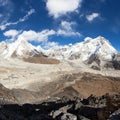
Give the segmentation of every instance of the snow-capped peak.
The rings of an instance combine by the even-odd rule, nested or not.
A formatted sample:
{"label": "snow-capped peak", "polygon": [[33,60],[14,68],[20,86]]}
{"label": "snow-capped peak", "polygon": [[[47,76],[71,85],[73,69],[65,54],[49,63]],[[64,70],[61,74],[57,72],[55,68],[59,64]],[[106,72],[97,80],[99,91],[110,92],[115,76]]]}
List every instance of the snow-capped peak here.
{"label": "snow-capped peak", "polygon": [[25,40],[16,40],[16,41],[11,43],[1,42],[0,45],[0,55],[5,58],[18,57],[30,57],[36,55],[41,55],[39,54],[45,55],[59,59],[80,59],[81,61],[85,61],[89,59],[92,55],[96,55],[103,59],[111,60],[114,54],[117,53],[117,52],[113,46],[112,46],[108,40],[101,36],[97,36],[99,37],[93,39],[89,37],[85,38],[83,42],[80,42],[75,44],[60,46],[52,48],[53,49],[45,50],[43,49],[39,46],[36,47],[32,45],[32,44]]}
{"label": "snow-capped peak", "polygon": [[34,46],[26,41],[27,40],[16,40],[16,41],[9,44],[7,44],[7,46],[4,50],[2,54],[4,57],[5,58],[16,57],[14,56],[22,57],[26,57],[31,56],[35,54],[38,54],[38,52]]}
{"label": "snow-capped peak", "polygon": [[86,40],[84,43],[83,41],[82,51],[85,51],[82,53],[86,55],[83,55],[84,60],[88,59],[91,55],[96,54],[100,56],[104,59],[111,59],[113,55],[113,54],[117,52],[113,46],[112,46],[108,40],[101,36],[99,36],[96,38],[87,40],[87,43]]}
{"label": "snow-capped peak", "polygon": [[101,36],[97,36],[99,37],[93,39],[89,37],[85,38],[83,42],[80,42],[70,46],[69,45],[67,46],[60,47],[59,50],[55,49],[52,49],[52,51],[50,51],[50,55],[60,59],[62,58],[63,59],[79,59],[83,61],[85,61],[89,59],[91,55],[97,54],[98,55],[102,58],[105,59],[112,59],[113,54],[117,52],[113,46],[112,46],[108,40]]}
{"label": "snow-capped peak", "polygon": [[87,37],[83,40],[86,42],[90,41],[91,40],[93,39],[89,37]]}

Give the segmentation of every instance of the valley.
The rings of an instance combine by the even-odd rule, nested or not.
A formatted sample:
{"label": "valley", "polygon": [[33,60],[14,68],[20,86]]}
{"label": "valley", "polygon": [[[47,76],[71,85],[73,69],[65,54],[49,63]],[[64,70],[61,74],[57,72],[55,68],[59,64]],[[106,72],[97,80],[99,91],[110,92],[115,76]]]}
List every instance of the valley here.
{"label": "valley", "polygon": [[[56,96],[56,97],[60,95],[61,97],[65,95],[66,96],[70,94],[71,97],[76,96],[80,94],[81,96],[85,98],[92,94],[99,96],[102,95],[107,94],[105,93],[115,94],[119,93],[120,78],[119,69],[118,71],[110,70],[105,71],[107,72],[95,70],[90,68],[84,64],[76,60],[74,61],[62,61],[58,64],[40,64],[25,62],[18,59],[11,59],[11,61],[4,61],[5,65],[1,64],[0,71],[0,83],[5,87],[14,93],[14,98],[18,99],[19,103],[24,103],[28,102],[29,103],[34,102],[38,102],[42,100],[47,99],[51,97]],[[15,60],[16,62],[13,61]]]}
{"label": "valley", "polygon": [[[116,111],[119,107],[119,99],[110,96],[119,96],[120,92],[120,56],[118,52],[113,48],[107,40],[102,37],[98,37],[94,39],[88,39],[81,43],[78,43],[72,46],[65,46],[56,49],[54,48],[47,50],[39,49],[26,41],[16,41],[12,43],[0,43],[1,50],[0,55],[1,56],[0,61],[0,102],[3,107],[0,110],[4,110],[4,105],[8,107],[9,115],[5,112],[3,115],[8,116],[14,114],[14,104],[22,105],[30,103],[29,104],[31,110],[32,104],[34,104],[41,109],[42,105],[45,101],[48,106],[44,106],[47,110],[52,101],[52,103],[57,106],[57,103],[60,99],[60,105],[58,110],[51,105],[51,110],[54,110],[53,114],[48,111],[45,112],[43,118],[47,120],[49,118],[46,118],[47,115],[53,120],[54,118],[58,120],[59,116],[54,115],[60,113],[61,117],[61,109],[63,110],[62,113],[65,117],[66,114],[76,118],[75,120],[77,120],[76,116],[79,117],[76,112],[75,108],[71,107],[69,113],[63,111],[70,108],[65,106],[66,103],[69,107],[69,101],[73,101],[72,106],[76,105],[79,107],[78,110],[79,111],[83,110],[81,114],[82,115],[93,120],[97,120],[99,118],[103,120],[102,118],[106,119],[113,114],[104,113],[105,109],[108,113],[109,110],[112,113]],[[97,113],[96,117],[92,116],[88,114],[83,113],[90,110],[93,109],[92,114],[96,111]],[[89,98],[91,102],[94,100],[99,101],[99,102],[91,104],[92,103],[87,104],[91,107],[87,108],[85,101],[89,101]],[[106,101],[108,101],[109,96],[113,103],[109,103],[112,109],[108,109],[108,105]],[[98,115],[99,111],[98,109],[100,109],[104,117]],[[110,104],[114,104],[114,99],[117,100],[115,107]],[[23,108],[15,105],[15,109],[21,109]],[[76,104],[77,100],[73,98],[77,98],[81,102]],[[9,104],[11,106],[12,114],[9,110]],[[16,117],[19,120],[19,112]],[[64,107],[61,108],[62,103]],[[20,116],[24,114],[21,110],[22,114]],[[24,120],[25,116],[22,116],[23,118]],[[105,96],[105,100],[104,99],[103,95]],[[97,104],[95,106],[93,104]],[[80,105],[83,104],[83,106]]]}

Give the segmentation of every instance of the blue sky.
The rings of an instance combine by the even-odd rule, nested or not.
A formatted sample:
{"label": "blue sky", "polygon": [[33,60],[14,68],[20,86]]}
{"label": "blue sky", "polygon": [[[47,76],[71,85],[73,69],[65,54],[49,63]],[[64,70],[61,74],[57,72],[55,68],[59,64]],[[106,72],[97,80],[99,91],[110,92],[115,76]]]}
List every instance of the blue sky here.
{"label": "blue sky", "polygon": [[72,43],[72,44],[83,41],[85,37],[90,37],[94,38],[100,35],[108,39],[117,50],[120,51],[120,0],[0,0],[0,41],[7,41],[11,42],[20,39],[24,39],[36,45],[40,45],[44,47],[44,48],[48,48],[54,46],[68,44]]}

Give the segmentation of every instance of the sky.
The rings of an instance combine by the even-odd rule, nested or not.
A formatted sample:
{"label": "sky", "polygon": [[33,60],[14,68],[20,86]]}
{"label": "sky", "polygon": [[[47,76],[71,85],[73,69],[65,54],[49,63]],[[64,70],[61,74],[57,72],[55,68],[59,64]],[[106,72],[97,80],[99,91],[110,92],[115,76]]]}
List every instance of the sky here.
{"label": "sky", "polygon": [[89,37],[94,38],[98,36],[102,36],[109,40],[114,47],[119,51],[120,51],[120,0],[0,0],[0,41],[4,41],[13,42],[17,40],[26,40],[30,42],[35,45],[39,45],[46,49],[48,49],[51,47],[62,45],[71,44],[75,44],[75,43],[83,41],[86,37]]}

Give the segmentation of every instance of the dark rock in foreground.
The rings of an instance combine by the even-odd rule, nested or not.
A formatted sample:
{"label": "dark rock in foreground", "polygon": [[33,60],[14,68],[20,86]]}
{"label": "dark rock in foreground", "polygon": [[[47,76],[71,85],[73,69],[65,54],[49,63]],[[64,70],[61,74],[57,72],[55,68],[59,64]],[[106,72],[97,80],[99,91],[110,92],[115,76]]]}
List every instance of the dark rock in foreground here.
{"label": "dark rock in foreground", "polygon": [[75,97],[71,99],[65,99],[65,97],[61,98],[56,100],[57,99],[52,98],[52,100],[47,100],[47,101],[40,104],[26,104],[22,105],[12,104],[1,105],[0,108],[0,120],[108,120],[120,120],[120,94],[116,95],[111,95],[107,94],[100,97],[96,97],[92,95],[86,99],[81,100],[80,98],[76,97]]}
{"label": "dark rock in foreground", "polygon": [[110,116],[109,120],[120,120],[120,109],[119,109],[112,114]]}

